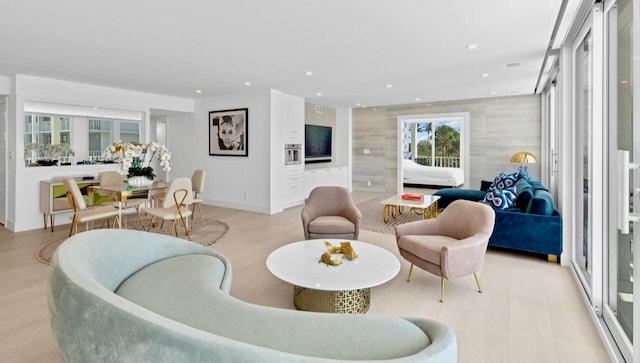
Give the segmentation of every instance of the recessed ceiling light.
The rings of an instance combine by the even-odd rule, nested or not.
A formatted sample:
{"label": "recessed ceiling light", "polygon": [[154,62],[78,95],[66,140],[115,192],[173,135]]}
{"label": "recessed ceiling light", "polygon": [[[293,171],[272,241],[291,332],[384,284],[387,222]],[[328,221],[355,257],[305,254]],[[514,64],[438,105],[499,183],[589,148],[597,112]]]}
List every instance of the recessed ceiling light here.
{"label": "recessed ceiling light", "polygon": [[489,73],[484,73],[480,76],[483,78],[485,78],[489,77]]}
{"label": "recessed ceiling light", "polygon": [[420,98],[416,98],[415,101],[420,101]]}
{"label": "recessed ceiling light", "polygon": [[386,88],[391,88],[394,86],[390,84],[388,84],[387,83]]}
{"label": "recessed ceiling light", "polygon": [[475,50],[479,47],[478,46],[477,44],[471,44],[465,47],[469,50]]}
{"label": "recessed ceiling light", "polygon": [[513,62],[515,63],[510,63],[506,65],[506,67],[511,68],[520,67],[521,65],[521,63]]}
{"label": "recessed ceiling light", "polygon": [[247,81],[245,82],[244,83],[245,86],[250,86],[251,84],[251,82]]}
{"label": "recessed ceiling light", "polygon": [[323,95],[321,94],[323,93],[320,92],[316,93],[316,96],[320,96],[319,97]]}
{"label": "recessed ceiling light", "polygon": [[627,84],[629,82],[625,80],[623,80],[619,83],[623,84]]}
{"label": "recessed ceiling light", "polygon": [[496,93],[497,92],[494,91],[490,92],[490,95],[495,95]]}
{"label": "recessed ceiling light", "polygon": [[311,71],[306,71],[305,74],[306,76],[310,76],[314,73]]}
{"label": "recessed ceiling light", "polygon": [[360,103],[356,103],[356,106],[361,106],[361,104]]}
{"label": "recessed ceiling light", "polygon": [[198,88],[195,92],[199,94],[202,93],[202,90],[199,89]]}

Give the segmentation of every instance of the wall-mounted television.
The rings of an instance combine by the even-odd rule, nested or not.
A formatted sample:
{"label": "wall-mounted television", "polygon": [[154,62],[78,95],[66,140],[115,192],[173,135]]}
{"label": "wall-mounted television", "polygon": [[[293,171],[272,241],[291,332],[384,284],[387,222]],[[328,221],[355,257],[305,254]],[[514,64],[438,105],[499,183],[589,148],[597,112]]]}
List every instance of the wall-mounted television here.
{"label": "wall-mounted television", "polygon": [[309,163],[332,162],[332,127],[313,125],[305,125],[305,163]]}

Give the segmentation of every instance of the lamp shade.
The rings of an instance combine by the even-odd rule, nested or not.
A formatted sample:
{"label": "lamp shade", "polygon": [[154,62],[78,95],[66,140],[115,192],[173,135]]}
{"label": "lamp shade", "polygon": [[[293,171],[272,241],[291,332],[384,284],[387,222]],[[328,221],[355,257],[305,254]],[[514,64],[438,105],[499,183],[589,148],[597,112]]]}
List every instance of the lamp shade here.
{"label": "lamp shade", "polygon": [[520,163],[523,165],[526,163],[536,163],[537,161],[536,157],[531,153],[525,151],[521,151],[516,153],[511,157],[511,158],[510,162],[515,163]]}

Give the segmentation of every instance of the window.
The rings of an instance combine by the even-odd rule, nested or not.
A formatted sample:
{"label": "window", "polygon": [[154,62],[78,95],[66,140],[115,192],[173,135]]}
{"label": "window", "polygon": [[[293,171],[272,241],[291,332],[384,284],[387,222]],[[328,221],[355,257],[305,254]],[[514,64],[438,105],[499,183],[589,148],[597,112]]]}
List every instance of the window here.
{"label": "window", "polygon": [[115,120],[97,119],[89,118],[89,161],[103,161],[102,154],[109,144],[115,141],[120,140],[124,142],[140,142],[140,123],[136,122]]}
{"label": "window", "polygon": [[[70,118],[65,116],[34,114],[25,114],[24,127],[24,141],[25,145],[32,144],[54,145],[63,144],[69,145],[72,149],[71,127],[72,123]],[[45,158],[47,158],[46,151],[42,149],[38,149],[25,156],[27,163]],[[64,151],[59,160],[60,164],[66,164],[71,163],[72,156]]]}
{"label": "window", "polygon": [[[76,161],[84,163],[93,163],[103,161],[102,154],[108,145],[117,140],[121,140],[125,142],[141,142],[141,122],[137,121],[79,116],[65,116],[31,112],[24,115],[24,145],[35,144],[51,145],[66,144],[75,151],[75,158],[67,153],[63,154],[59,161],[60,164],[71,164]],[[25,162],[27,166],[34,162],[47,157],[42,150],[34,150],[25,154]]]}

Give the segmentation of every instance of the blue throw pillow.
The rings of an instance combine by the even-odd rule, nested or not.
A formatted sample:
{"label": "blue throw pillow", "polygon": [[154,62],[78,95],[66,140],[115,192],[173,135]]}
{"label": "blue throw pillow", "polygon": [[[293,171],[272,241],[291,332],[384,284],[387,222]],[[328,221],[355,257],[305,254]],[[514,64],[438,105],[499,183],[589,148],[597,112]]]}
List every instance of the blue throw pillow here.
{"label": "blue throw pillow", "polygon": [[491,205],[495,209],[505,209],[513,207],[516,199],[515,188],[507,188],[505,189],[495,189],[487,193],[483,201],[485,203]]}

